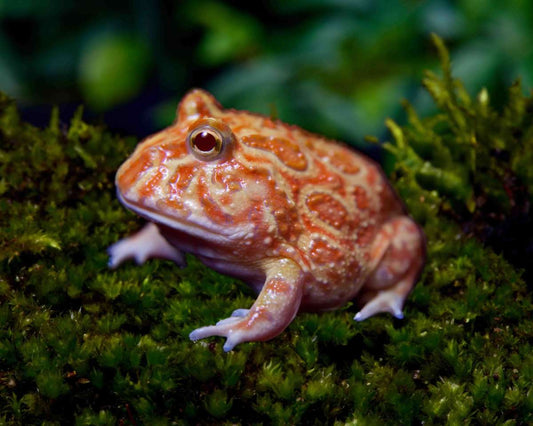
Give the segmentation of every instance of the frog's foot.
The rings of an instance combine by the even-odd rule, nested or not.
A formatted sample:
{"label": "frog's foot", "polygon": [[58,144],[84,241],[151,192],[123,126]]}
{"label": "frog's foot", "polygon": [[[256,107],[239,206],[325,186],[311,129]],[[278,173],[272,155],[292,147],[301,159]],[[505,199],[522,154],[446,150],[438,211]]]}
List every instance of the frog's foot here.
{"label": "frog's foot", "polygon": [[292,260],[282,259],[272,263],[268,269],[266,281],[254,305],[249,309],[238,309],[233,312],[231,317],[219,321],[216,325],[199,328],[190,333],[189,338],[194,341],[212,336],[222,336],[227,338],[223,348],[226,352],[231,350],[239,343],[249,341],[261,341],[268,340],[278,335],[291,323],[299,308],[302,296],[302,275],[299,267]]}
{"label": "frog's foot", "polygon": [[154,223],[149,222],[138,232],[132,236],[120,240],[108,248],[109,260],[108,266],[113,269],[128,259],[134,259],[137,264],[143,264],[148,258],[158,258],[167,259],[173,261],[180,266],[185,266],[185,259],[183,253],[168,243],[168,242],[160,233],[157,227]]}
{"label": "frog's foot", "polygon": [[425,238],[420,228],[409,218],[405,216],[393,219],[385,224],[374,240],[371,257],[378,260],[376,265],[363,287],[357,299],[365,306],[355,315],[354,320],[361,321],[380,312],[388,312],[397,318],[403,318],[402,309],[406,298],[412,289],[418,278],[424,263],[425,255]]}
{"label": "frog's foot", "polygon": [[213,336],[219,336],[226,337],[226,341],[223,347],[224,351],[231,351],[237,344],[247,341],[260,341],[267,340],[274,337],[280,333],[289,324],[279,324],[268,312],[258,313],[250,317],[241,317],[231,316],[217,322],[216,325],[202,327],[194,330],[190,333],[189,338],[194,341]]}

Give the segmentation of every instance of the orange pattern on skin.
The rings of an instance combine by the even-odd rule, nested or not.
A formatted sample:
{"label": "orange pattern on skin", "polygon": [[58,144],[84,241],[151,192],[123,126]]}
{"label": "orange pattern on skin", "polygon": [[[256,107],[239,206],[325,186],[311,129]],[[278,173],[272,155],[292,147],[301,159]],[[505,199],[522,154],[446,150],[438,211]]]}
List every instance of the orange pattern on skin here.
{"label": "orange pattern on skin", "polygon": [[185,166],[176,170],[173,175],[171,175],[168,181],[169,193],[175,195],[182,195],[185,190],[187,189],[190,184],[196,173],[196,166]]}
{"label": "orange pattern on skin", "polygon": [[242,136],[241,142],[250,147],[264,150],[273,153],[284,164],[292,169],[299,171],[304,171],[307,167],[307,161],[299,146],[288,139],[273,137],[265,137],[260,135]]}
{"label": "orange pattern on skin", "polygon": [[161,151],[163,152],[164,156],[162,160],[164,162],[170,160],[178,160],[184,158],[188,153],[186,148],[183,144],[179,144],[172,142],[168,143],[165,143],[160,146]]}
{"label": "orange pattern on skin", "polygon": [[298,188],[298,191],[305,187],[315,187],[319,186],[328,190],[338,195],[345,196],[345,182],[341,176],[327,167],[324,163],[315,159],[314,163],[315,173],[308,176],[297,176],[285,177],[289,180],[294,181],[294,186]]}
{"label": "orange pattern on skin", "polygon": [[156,202],[156,206],[163,212],[169,211],[170,210],[175,212],[180,211],[182,216],[185,217],[189,216],[191,212],[180,198],[176,197],[166,197]]}
{"label": "orange pattern on skin", "polygon": [[338,170],[346,174],[350,174],[354,175],[360,172],[361,168],[356,162],[354,162],[350,151],[340,146],[340,149],[333,152],[331,152],[320,150],[318,151],[322,158],[328,158],[329,163]]}
{"label": "orange pattern on skin", "polygon": [[318,264],[328,264],[332,263],[336,265],[343,257],[343,254],[336,248],[329,245],[326,240],[318,239],[313,239],[310,245],[309,254],[312,259]]}
{"label": "orange pattern on skin", "polygon": [[[175,124],[142,142],[118,171],[116,181],[121,200],[130,208],[155,222],[161,235],[149,229],[144,235],[155,240],[144,244],[123,242],[110,249],[113,266],[129,257],[146,258],[150,253],[138,257],[135,251],[154,244],[153,253],[177,261],[183,259],[180,250],[196,253],[203,262],[220,271],[244,278],[260,293],[251,310],[240,310],[216,325],[200,328],[191,334],[192,340],[215,335],[228,337],[224,349],[229,350],[242,341],[269,339],[280,333],[292,320],[298,310],[316,310],[337,308],[356,296],[366,304],[355,318],[360,320],[379,312],[390,312],[397,316],[423,265],[424,236],[414,222],[405,215],[404,208],[375,162],[337,142],[328,140],[277,120],[244,111],[225,110],[206,92],[196,90],[189,93],[180,103]],[[188,143],[189,135],[204,128],[221,140],[214,155],[207,157]]]}
{"label": "orange pattern on skin", "polygon": [[149,197],[153,195],[161,185],[161,181],[166,174],[167,170],[165,166],[159,166],[153,173],[153,174],[144,184],[139,187],[139,193],[141,197]]}
{"label": "orange pattern on skin", "polygon": [[222,225],[227,225],[233,223],[233,218],[222,210],[222,209],[216,202],[212,197],[209,190],[209,185],[206,181],[205,176],[200,176],[197,189],[200,203],[206,216],[207,216],[215,223]]}
{"label": "orange pattern on skin", "polygon": [[376,184],[378,177],[379,174],[375,168],[376,167],[369,167],[367,170],[367,178],[366,178],[368,186],[371,187],[372,187]]}
{"label": "orange pattern on skin", "polygon": [[291,287],[290,284],[285,281],[281,279],[273,279],[270,283],[269,291],[272,293],[279,294],[285,294],[289,292]]}
{"label": "orange pattern on skin", "polygon": [[339,230],[346,222],[348,214],[346,210],[342,204],[330,195],[324,193],[316,192],[311,194],[306,198],[306,203],[309,209],[317,215],[321,220]]}
{"label": "orange pattern on skin", "polygon": [[139,178],[143,176],[146,171],[150,169],[152,165],[148,151],[143,151],[140,155],[136,157],[131,159],[127,167],[124,171],[117,179],[117,185],[121,188],[130,188],[137,182]]}
{"label": "orange pattern on skin", "polygon": [[[331,241],[336,241],[337,238],[332,230],[328,228],[326,228],[312,217],[312,215],[302,215],[301,219],[303,226],[305,230],[308,234],[314,234],[321,235],[327,237]],[[307,245],[301,249],[307,251],[308,247]],[[342,240],[341,244],[345,244],[347,242]]]}
{"label": "orange pattern on skin", "polygon": [[356,186],[353,192],[357,205],[358,209],[365,210],[369,208],[369,201],[368,196],[366,191],[363,187],[359,186]]}

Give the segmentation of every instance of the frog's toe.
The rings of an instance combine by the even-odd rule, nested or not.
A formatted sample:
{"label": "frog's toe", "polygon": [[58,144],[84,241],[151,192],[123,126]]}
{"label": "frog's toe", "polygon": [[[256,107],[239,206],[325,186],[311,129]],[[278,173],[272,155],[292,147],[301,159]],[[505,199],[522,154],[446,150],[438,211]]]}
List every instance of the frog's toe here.
{"label": "frog's toe", "polygon": [[193,341],[214,336],[219,336],[226,337],[227,339],[223,347],[226,352],[230,351],[238,344],[247,340],[246,335],[239,327],[234,327],[243,319],[239,317],[230,317],[220,321],[215,325],[202,327],[195,330],[190,333],[189,338]]}
{"label": "frog's toe", "polygon": [[[241,321],[243,317],[247,315],[250,309],[237,309],[232,312],[230,317],[223,319],[218,321],[215,326],[209,326],[200,328],[192,332],[190,336],[197,331],[207,329],[204,333],[210,333],[214,331],[213,327],[226,326],[230,324],[235,324]],[[201,337],[197,337],[195,338],[191,337],[191,340],[197,340],[206,337],[217,335],[225,335],[223,334],[211,334]],[[201,334],[200,332],[193,335],[196,336],[203,335],[203,331]]]}
{"label": "frog's toe", "polygon": [[242,309],[237,309],[232,312],[231,317],[244,317],[249,313],[250,309],[246,309],[240,308]]}
{"label": "frog's toe", "polygon": [[209,337],[218,335],[220,335],[214,332],[216,330],[217,326],[206,326],[193,330],[189,335],[190,340],[195,341]]}
{"label": "frog's toe", "polygon": [[231,351],[236,345],[246,340],[243,336],[242,334],[237,331],[229,334],[224,345],[223,344],[223,349],[226,353],[227,352]]}
{"label": "frog's toe", "polygon": [[113,244],[107,248],[107,253],[109,257],[108,264],[109,269],[114,269],[117,267],[127,259],[132,257],[133,255],[128,248],[127,242],[123,239]]}
{"label": "frog's toe", "polygon": [[234,323],[238,322],[242,319],[240,317],[236,316],[232,316],[218,321],[215,326],[219,326]]}
{"label": "frog's toe", "polygon": [[194,330],[189,334],[189,338],[193,341],[206,338],[208,337],[217,336],[227,337],[232,331],[232,329],[243,319],[236,317],[230,317],[218,321],[215,325],[205,326]]}
{"label": "frog's toe", "polygon": [[388,312],[398,319],[402,319],[403,317],[402,307],[404,302],[405,297],[399,295],[392,291],[383,291],[371,300],[355,315],[354,320],[358,321],[362,321],[376,314],[383,312]]}

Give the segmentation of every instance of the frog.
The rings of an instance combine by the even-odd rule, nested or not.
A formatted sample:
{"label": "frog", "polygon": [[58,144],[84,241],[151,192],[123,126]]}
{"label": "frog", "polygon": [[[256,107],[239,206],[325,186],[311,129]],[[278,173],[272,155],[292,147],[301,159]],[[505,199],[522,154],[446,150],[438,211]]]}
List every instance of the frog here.
{"label": "frog", "polygon": [[226,319],[194,329],[189,336],[192,341],[215,336],[225,337],[224,351],[231,351],[238,343],[270,340],[284,331],[299,312],[317,312],[337,309],[353,301],[360,308],[353,318],[358,322],[383,312],[403,319],[403,304],[418,280],[425,261],[425,237],[421,228],[407,213],[405,207],[376,161],[342,142],[334,141],[271,117],[242,110],[226,109],[209,93],[201,89],[191,89],[179,102],[174,123],[140,142],[131,155],[118,169],[115,180],[118,200],[128,209],[147,220],[145,228],[109,247],[109,266],[114,269],[130,258],[141,264],[151,258],[169,259],[183,268],[186,264],[185,252],[194,255],[209,268],[244,281],[258,294],[251,307],[235,309]]}

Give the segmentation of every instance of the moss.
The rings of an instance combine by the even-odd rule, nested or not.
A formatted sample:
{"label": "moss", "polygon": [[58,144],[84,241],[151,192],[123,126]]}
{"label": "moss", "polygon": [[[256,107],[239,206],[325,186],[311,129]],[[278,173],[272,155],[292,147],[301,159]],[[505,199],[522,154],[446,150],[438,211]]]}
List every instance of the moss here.
{"label": "moss", "polygon": [[[452,77],[446,49],[436,40],[443,67],[443,77],[428,72],[424,82],[440,109],[436,115],[422,119],[406,104],[409,122],[404,128],[389,120],[393,141],[385,146],[392,156],[391,179],[428,237],[428,262],[422,277],[407,303],[405,321],[382,315],[358,324],[352,320],[354,311],[351,305],[332,313],[299,315],[284,334],[269,342],[243,344],[227,355],[222,350],[222,338],[192,343],[186,337],[194,327],[217,320],[233,309],[253,303],[253,294],[244,284],[217,274],[190,257],[190,266],[182,271],[166,261],[152,261],[140,267],[130,264],[113,271],[107,270],[106,246],[139,227],[141,221],[121,207],[114,196],[113,174],[137,141],[113,136],[103,129],[83,122],[81,109],[67,126],[60,123],[55,109],[47,129],[37,129],[19,119],[14,102],[0,94],[0,325],[0,421],[4,423],[96,424],[239,423],[306,423],[391,424],[428,423],[523,424],[533,421],[532,300],[521,268],[528,265],[514,252],[527,253],[531,236],[529,204],[533,193],[533,177],[529,166],[533,155],[532,98],[523,95],[518,82],[510,88],[507,105],[500,112],[492,108],[485,90],[472,99]],[[512,225],[517,221],[523,227],[520,234]]]}

